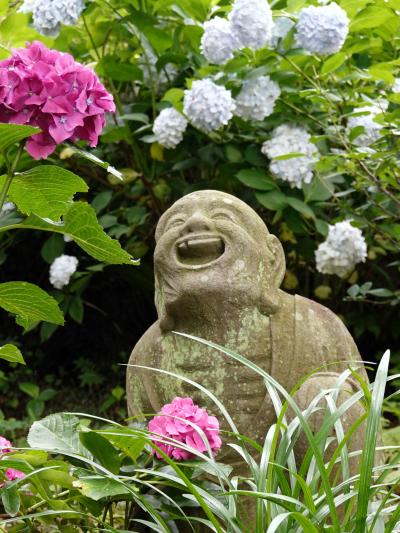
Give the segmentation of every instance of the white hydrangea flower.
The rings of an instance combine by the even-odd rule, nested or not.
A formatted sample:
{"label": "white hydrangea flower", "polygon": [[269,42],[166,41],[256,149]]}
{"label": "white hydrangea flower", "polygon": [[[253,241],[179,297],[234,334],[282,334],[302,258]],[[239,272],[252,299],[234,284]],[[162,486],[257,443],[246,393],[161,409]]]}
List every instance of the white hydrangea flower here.
{"label": "white hydrangea flower", "polygon": [[345,11],[333,1],[330,5],[316,7],[312,6],[301,9],[296,28],[296,41],[299,46],[312,53],[323,55],[337,53],[342,47],[348,34],[349,28],[349,20]]}
{"label": "white hydrangea flower", "polygon": [[72,237],[70,235],[64,234],[63,237],[64,242],[68,243],[73,241]]}
{"label": "white hydrangea flower", "polygon": [[315,253],[316,263],[316,267],[319,272],[326,274],[335,274],[343,278],[350,274],[358,262],[365,262],[367,255],[367,246],[361,230],[352,226],[349,219],[329,226],[328,236],[324,242],[319,245]]}
{"label": "white hydrangea flower", "polygon": [[281,92],[278,84],[271,80],[269,76],[261,76],[256,78],[245,80],[243,84],[242,88],[235,101],[236,105],[235,115],[247,120],[262,120],[273,112],[275,103]]}
{"label": "white hydrangea flower", "polygon": [[16,208],[15,204],[13,202],[9,202],[9,201],[4,203],[0,211],[1,216],[2,215],[5,215],[15,210]]}
{"label": "white hydrangea flower", "polygon": [[395,93],[400,93],[400,78],[395,78],[394,84],[393,84],[392,88],[392,92]]}
{"label": "white hydrangea flower", "polygon": [[185,90],[184,95],[184,112],[190,121],[194,126],[207,133],[218,129],[222,126],[227,124],[232,117],[235,109],[235,103],[230,91],[224,87],[216,84],[209,79],[203,79],[194,81],[190,90]]}
{"label": "white hydrangea flower", "polygon": [[60,30],[61,24],[66,25],[75,25],[85,7],[83,0],[25,0],[19,10],[20,12],[25,13],[32,12],[33,25],[36,30],[43,35],[57,36]]}
{"label": "white hydrangea flower", "polygon": [[188,122],[186,118],[174,108],[166,108],[161,111],[154,121],[153,131],[158,143],[168,149],[174,148],[182,141],[184,132],[185,132]]}
{"label": "white hydrangea flower", "polygon": [[272,48],[276,48],[278,44],[279,39],[284,39],[294,25],[294,22],[290,18],[286,17],[277,17],[274,21],[271,35],[268,41],[268,46]]}
{"label": "white hydrangea flower", "polygon": [[[318,151],[316,146],[310,142],[310,136],[304,128],[290,124],[284,124],[274,129],[270,140],[263,143],[261,151],[265,155],[271,160],[269,168],[272,174],[276,177],[288,182],[291,187],[301,188],[302,184],[311,182],[313,175],[313,169],[314,165],[318,160]],[[278,157],[294,153],[303,154],[286,159],[278,160],[273,159]]]}
{"label": "white hydrangea flower", "polygon": [[201,40],[201,44],[200,48],[202,53],[210,63],[223,64],[233,58],[233,52],[240,47],[240,43],[233,32],[229,21],[220,17],[216,17],[204,23],[204,33]]}
{"label": "white hydrangea flower", "polygon": [[360,126],[364,126],[364,132],[356,137],[352,142],[358,146],[366,147],[372,144],[380,138],[383,126],[373,120],[378,114],[382,114],[387,108],[387,102],[382,102],[378,105],[370,105],[357,108],[352,111],[355,113],[369,113],[362,115],[349,117],[347,124],[347,130],[349,134],[353,128]]}
{"label": "white hydrangea flower", "polygon": [[52,263],[50,267],[49,276],[49,281],[55,288],[60,289],[69,284],[71,276],[75,273],[79,262],[77,258],[73,256],[63,254],[55,259]]}
{"label": "white hydrangea flower", "polygon": [[242,46],[251,48],[255,50],[262,48],[266,45],[272,34],[273,22],[271,8],[266,0],[235,0],[231,11],[228,17],[233,31],[236,35]]}

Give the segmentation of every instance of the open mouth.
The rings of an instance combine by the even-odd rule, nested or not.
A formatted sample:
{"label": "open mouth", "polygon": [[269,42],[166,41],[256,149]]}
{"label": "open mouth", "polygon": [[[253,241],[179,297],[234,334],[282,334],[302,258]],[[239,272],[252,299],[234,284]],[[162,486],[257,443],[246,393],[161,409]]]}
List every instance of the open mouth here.
{"label": "open mouth", "polygon": [[205,234],[189,235],[182,238],[177,241],[177,255],[180,262],[187,265],[198,266],[205,265],[214,261],[221,257],[225,250],[225,244],[221,237],[215,235]]}

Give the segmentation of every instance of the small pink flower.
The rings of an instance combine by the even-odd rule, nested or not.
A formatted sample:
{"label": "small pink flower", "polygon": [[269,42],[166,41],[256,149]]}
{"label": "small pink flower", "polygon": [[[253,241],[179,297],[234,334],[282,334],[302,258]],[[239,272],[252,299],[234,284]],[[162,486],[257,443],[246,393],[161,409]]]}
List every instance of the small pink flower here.
{"label": "small pink flower", "polygon": [[[196,430],[196,426],[202,430],[209,443],[210,447],[213,452],[217,452],[221,446],[222,442],[219,436],[219,424],[217,419],[213,416],[209,416],[206,410],[194,404],[192,398],[183,398],[177,397],[169,404],[163,406],[160,413],[150,421],[148,427],[150,432],[166,437],[171,438],[188,446],[200,452],[205,452],[207,448],[200,433]],[[183,460],[191,458],[195,455],[188,451],[182,449],[173,443],[160,442],[160,439],[155,436],[151,439],[165,454],[177,460]],[[158,452],[155,452],[158,458],[163,458]],[[188,424],[186,421],[190,422],[192,425]]]}
{"label": "small pink flower", "polygon": [[8,453],[12,452],[11,451],[12,445],[10,441],[5,438],[1,436],[0,437],[0,455]]}
{"label": "small pink flower", "polygon": [[13,468],[10,468],[6,470],[5,474],[6,478],[10,481],[13,481],[17,479],[21,479],[25,477],[25,474],[22,472]]}
{"label": "small pink flower", "polygon": [[28,153],[36,159],[45,158],[54,152],[57,145],[66,140],[75,141],[79,139],[88,141],[91,147],[96,146],[101,132],[105,125],[105,113],[116,111],[112,96],[100,82],[96,74],[90,69],[75,61],[71,55],[47,48],[40,42],[27,43],[26,48],[14,49],[11,57],[0,62],[0,122],[38,126],[42,131],[28,139],[26,146]]}

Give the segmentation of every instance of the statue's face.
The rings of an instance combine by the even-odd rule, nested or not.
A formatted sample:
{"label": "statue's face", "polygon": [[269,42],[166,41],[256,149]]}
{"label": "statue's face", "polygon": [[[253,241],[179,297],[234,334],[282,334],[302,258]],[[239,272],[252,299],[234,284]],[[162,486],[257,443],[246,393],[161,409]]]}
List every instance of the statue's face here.
{"label": "statue's face", "polygon": [[241,201],[229,195],[212,191],[204,191],[189,195],[178,201],[165,213],[160,221],[157,233],[158,240],[155,252],[155,264],[159,285],[164,291],[165,299],[198,294],[217,295],[223,291],[227,294],[253,292],[257,289],[257,279],[262,275],[263,259],[267,245],[268,231],[254,211]]}

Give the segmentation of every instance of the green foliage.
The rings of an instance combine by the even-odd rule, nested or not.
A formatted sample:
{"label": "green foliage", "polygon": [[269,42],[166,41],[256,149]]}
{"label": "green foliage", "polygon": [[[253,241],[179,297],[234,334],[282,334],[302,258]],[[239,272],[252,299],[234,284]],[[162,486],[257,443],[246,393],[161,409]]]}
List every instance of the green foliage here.
{"label": "green foliage", "polygon": [[25,364],[25,362],[19,348],[11,344],[7,344],[5,345],[0,347],[0,359],[2,359],[10,362],[15,363]]}
{"label": "green foliage", "polygon": [[[192,450],[196,459],[175,463],[157,448],[145,427],[138,424],[128,427],[90,415],[55,414],[33,423],[27,440],[33,449],[8,454],[0,463],[0,468],[16,468],[26,473],[25,479],[7,483],[3,492],[3,506],[10,517],[3,520],[3,526],[28,524],[35,527],[44,526],[52,511],[57,510],[59,527],[89,528],[95,530],[135,531],[140,523],[145,523],[151,530],[170,531],[188,521],[194,525],[198,520],[219,532],[231,531],[238,533],[249,529],[242,510],[252,499],[256,508],[255,532],[321,531],[327,528],[332,531],[364,531],[367,523],[370,532],[377,523],[389,533],[397,528],[399,497],[395,489],[400,480],[398,469],[398,446],[386,446],[381,449],[391,453],[386,465],[374,464],[384,389],[389,379],[387,374],[389,353],[384,354],[378,368],[374,384],[365,383],[342,404],[335,404],[338,394],[350,372],[346,371],[338,378],[337,387],[322,393],[327,402],[313,402],[303,413],[293,398],[300,382],[290,394],[266,372],[242,356],[209,342],[190,337],[197,342],[202,342],[244,365],[264,378],[277,415],[277,422],[268,430],[263,447],[239,434],[227,410],[213,394],[200,385],[181,377],[208,395],[219,412],[218,417],[225,417],[230,427],[230,432],[223,432],[223,438],[248,465],[249,474],[238,476],[229,465],[219,463],[211,453]],[[360,401],[366,406],[366,415],[344,434],[342,425],[348,411]],[[365,442],[362,450],[348,452],[354,429],[367,418]],[[312,451],[297,463],[294,456],[296,441],[306,435]],[[326,411],[323,423],[315,434],[311,431],[310,417],[324,405]],[[333,436],[338,440],[337,449],[329,461],[323,461],[323,453]],[[356,476],[350,476],[348,467],[351,457],[360,456],[359,471]],[[163,455],[164,461],[156,460],[150,451],[156,448]],[[296,415],[289,424],[286,418],[289,407]],[[159,373],[173,375],[169,372],[156,369],[148,369]],[[185,446],[172,439],[174,446]],[[199,506],[203,511],[203,515],[198,514]]]}

